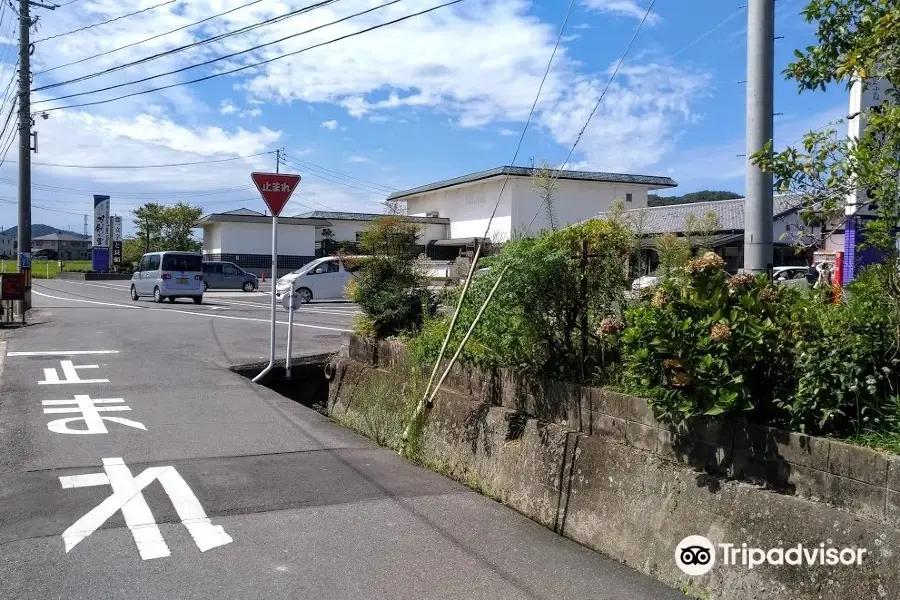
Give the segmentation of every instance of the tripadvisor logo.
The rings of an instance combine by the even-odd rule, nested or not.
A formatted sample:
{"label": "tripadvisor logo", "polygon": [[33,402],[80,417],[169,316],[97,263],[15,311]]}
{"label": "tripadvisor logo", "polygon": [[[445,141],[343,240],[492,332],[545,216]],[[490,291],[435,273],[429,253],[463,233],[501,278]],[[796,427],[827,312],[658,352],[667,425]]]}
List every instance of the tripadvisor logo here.
{"label": "tripadvisor logo", "polygon": [[751,570],[761,565],[784,566],[810,566],[817,565],[838,566],[862,565],[863,557],[868,551],[864,548],[847,547],[839,548],[821,543],[815,546],[806,546],[799,544],[788,548],[778,547],[766,549],[748,546],[745,542],[741,544],[721,543],[715,545],[703,536],[692,535],[685,538],[677,545],[675,552],[675,561],[680,570],[686,574],[693,576],[703,575],[709,572],[718,561],[721,565],[746,567]]}

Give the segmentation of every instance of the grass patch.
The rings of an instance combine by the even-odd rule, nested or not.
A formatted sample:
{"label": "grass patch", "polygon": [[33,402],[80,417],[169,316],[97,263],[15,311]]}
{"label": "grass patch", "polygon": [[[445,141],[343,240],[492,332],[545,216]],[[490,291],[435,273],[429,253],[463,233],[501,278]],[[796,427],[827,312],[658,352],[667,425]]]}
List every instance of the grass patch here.
{"label": "grass patch", "polygon": [[[32,260],[32,278],[37,279],[55,279],[59,271],[58,261],[42,260]],[[84,271],[92,269],[91,261],[65,261],[63,271]],[[17,263],[15,259],[2,259],[0,262],[0,273],[13,273],[17,272]]]}
{"label": "grass patch", "polygon": [[879,432],[862,434],[842,439],[842,441],[852,444],[865,447],[884,452],[900,455],[900,432]]}

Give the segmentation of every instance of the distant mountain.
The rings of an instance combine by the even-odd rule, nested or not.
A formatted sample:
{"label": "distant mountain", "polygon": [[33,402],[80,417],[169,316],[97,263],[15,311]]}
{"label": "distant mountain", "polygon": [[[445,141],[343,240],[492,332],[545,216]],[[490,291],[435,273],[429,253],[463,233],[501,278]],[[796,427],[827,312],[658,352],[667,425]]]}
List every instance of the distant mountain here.
{"label": "distant mountain", "polygon": [[715,201],[737,199],[743,196],[729,191],[718,191],[704,190],[702,191],[688,193],[681,196],[661,196],[654,194],[648,194],[648,206],[652,207],[657,206],[665,206],[679,204]]}
{"label": "distant mountain", "polygon": [[[81,233],[57,228],[44,224],[32,224],[32,238],[38,237],[55,233],[64,233],[74,235],[81,237],[86,237]],[[18,226],[13,226],[3,231],[3,235],[8,235],[13,236],[17,235]]]}

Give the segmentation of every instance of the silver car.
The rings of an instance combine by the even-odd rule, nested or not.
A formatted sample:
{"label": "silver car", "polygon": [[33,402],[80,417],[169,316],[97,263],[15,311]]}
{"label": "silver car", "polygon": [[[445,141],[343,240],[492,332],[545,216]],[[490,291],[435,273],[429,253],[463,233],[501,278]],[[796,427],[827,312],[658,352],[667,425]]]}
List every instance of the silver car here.
{"label": "silver car", "polygon": [[167,297],[171,303],[178,297],[191,298],[197,305],[203,301],[204,283],[201,254],[193,252],[175,252],[166,251],[148,253],[143,256],[132,277],[130,291],[132,300],[136,301],[141,297],[151,296],[156,302],[161,302]]}
{"label": "silver car", "polygon": [[207,261],[202,264],[204,276],[204,290],[211,289],[239,289],[245,292],[251,292],[259,288],[259,282],[257,276],[242,269],[233,263],[222,261]]}

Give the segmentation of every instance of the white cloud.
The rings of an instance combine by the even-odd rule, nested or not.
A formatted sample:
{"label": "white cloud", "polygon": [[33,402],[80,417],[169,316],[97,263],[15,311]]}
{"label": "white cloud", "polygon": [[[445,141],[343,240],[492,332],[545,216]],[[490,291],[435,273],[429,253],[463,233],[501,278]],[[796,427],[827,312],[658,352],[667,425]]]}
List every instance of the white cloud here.
{"label": "white cloud", "polygon": [[[41,161],[95,164],[177,162],[241,155],[272,148],[280,133],[263,127],[228,129],[215,125],[223,113],[245,118],[266,117],[266,105],[298,101],[325,105],[323,111],[341,107],[349,116],[375,122],[404,122],[440,118],[454,128],[497,127],[500,135],[516,135],[529,112],[558,31],[558,24],[535,17],[530,0],[474,0],[274,62],[210,84],[182,87],[80,110],[52,112],[50,121],[40,122]],[[697,97],[705,93],[705,74],[647,63],[641,56],[630,59],[584,137],[572,161],[609,170],[641,170],[653,165],[675,146],[683,124],[697,117],[693,108]],[[193,28],[79,64],[45,73],[39,71],[149,37],[239,5],[239,0],[196,0],[153,10],[97,28],[40,43],[34,56],[35,86],[81,76],[267,19],[308,4],[307,0],[260,3]],[[298,17],[81,83],[35,94],[35,100],[121,83],[171,70],[312,28],[372,6],[367,0],[346,0]],[[535,112],[533,127],[559,143],[559,162],[609,74],[604,65],[587,65],[572,58],[565,43],[559,50]],[[70,186],[118,185],[138,190],[221,188],[246,185],[245,170],[270,166],[269,158],[171,171],[86,171],[41,169],[35,172],[46,182],[56,177]],[[409,0],[228,61],[231,68],[276,57],[433,6],[430,0]],[[121,0],[91,0],[79,10],[60,11],[44,23],[37,37],[53,35],[122,14]],[[635,19],[646,0],[584,0],[594,10]],[[209,72],[199,69],[101,94],[56,103],[87,101],[193,78]],[[366,195],[325,183],[315,189],[319,201],[330,196],[333,204],[371,201]],[[320,123],[331,131],[339,129],[338,119]],[[35,105],[35,111],[56,104]]]}
{"label": "white cloud", "polygon": [[363,156],[357,155],[353,155],[348,158],[349,162],[356,163],[362,163],[369,162],[369,159]]}
{"label": "white cloud", "polygon": [[[590,9],[598,12],[607,13],[639,20],[643,19],[648,9],[641,6],[637,0],[583,0],[583,4]],[[660,17],[655,13],[651,11],[646,20],[646,24],[654,24],[660,22]]]}

